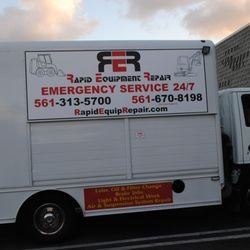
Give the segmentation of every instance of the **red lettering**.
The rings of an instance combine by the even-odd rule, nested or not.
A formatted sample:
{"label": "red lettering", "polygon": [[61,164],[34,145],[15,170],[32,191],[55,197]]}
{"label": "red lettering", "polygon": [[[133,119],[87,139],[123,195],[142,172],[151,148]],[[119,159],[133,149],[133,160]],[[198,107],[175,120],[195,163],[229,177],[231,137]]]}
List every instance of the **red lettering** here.
{"label": "red lettering", "polygon": [[52,95],[57,95],[61,94],[61,90],[60,89],[56,87],[57,88],[50,87],[49,90],[49,94]]}
{"label": "red lettering", "polygon": [[74,75],[72,74],[67,74],[67,80],[71,82],[72,84],[74,81],[73,78],[74,80]]}
{"label": "red lettering", "polygon": [[[59,91],[61,95],[66,95],[67,93],[67,88],[65,87],[59,87],[60,91]],[[58,96],[58,88],[56,89],[55,87],[56,93],[51,94],[54,95],[56,95],[57,94]],[[53,90],[53,89],[52,88],[52,90]]]}
{"label": "red lettering", "polygon": [[133,92],[134,92],[134,85],[130,84],[128,85],[127,86],[127,91],[128,93]]}
{"label": "red lettering", "polygon": [[102,74],[100,73],[96,73],[96,82],[100,83],[101,81],[102,83]]}
{"label": "red lettering", "polygon": [[[120,66],[122,65],[126,65],[126,59],[112,59],[112,62],[113,72],[126,72],[127,70],[126,66]],[[124,51],[113,51],[112,54],[113,57],[124,57],[126,56],[126,52]]]}
{"label": "red lettering", "polygon": [[127,107],[123,107],[122,109],[122,113],[128,113],[129,111]]}
{"label": "red lettering", "polygon": [[191,82],[192,83],[174,83],[173,86],[173,90],[176,91],[190,91],[188,90],[192,91],[194,87],[195,83]]}
{"label": "red lettering", "polygon": [[85,86],[85,94],[92,94],[91,86]]}
{"label": "red lettering", "polygon": [[75,92],[75,88],[73,87],[68,87],[68,94],[73,94],[74,96]]}
{"label": "red lettering", "polygon": [[77,86],[75,89],[75,93],[78,94],[83,94],[84,93],[83,88],[82,86]]}
{"label": "red lettering", "polygon": [[[134,91],[133,92],[142,92],[143,91],[142,88],[144,85],[139,85],[139,84],[134,85],[135,87]],[[132,86],[133,86],[133,85]]]}
{"label": "red lettering", "polygon": [[48,91],[48,87],[42,87],[41,90],[41,94],[44,95],[48,95],[49,94]]}
{"label": "red lettering", "polygon": [[108,93],[108,86],[105,85],[100,87],[102,88],[100,89],[101,93]]}
{"label": "red lettering", "polygon": [[153,84],[132,84],[124,85],[126,84],[120,85],[120,92],[123,93],[140,92],[162,92],[160,91],[167,92],[169,90],[168,85],[167,83],[163,84],[157,83]]}
{"label": "red lettering", "polygon": [[80,109],[75,109],[74,112],[75,117],[76,116],[80,115],[81,112]]}
{"label": "red lettering", "polygon": [[102,114],[100,115],[104,114],[104,108],[99,108],[99,114]]}
{"label": "red lettering", "polygon": [[161,84],[155,84],[154,87],[155,91],[160,92],[162,88],[161,89]]}
{"label": "red lettering", "polygon": [[[102,86],[98,86],[100,85],[96,86],[92,86],[92,91],[90,92],[98,94],[100,93],[100,88],[104,87]],[[86,94],[86,91],[85,92]]]}
{"label": "red lettering", "polygon": [[168,84],[162,84],[162,91],[165,92],[169,91]]}
{"label": "red lettering", "polygon": [[[142,85],[144,91],[147,92],[151,90],[152,92],[152,86],[148,84],[146,85]],[[142,91],[141,90],[141,92],[142,92]]]}
{"label": "red lettering", "polygon": [[109,85],[109,89],[111,90],[111,93],[114,93],[115,89],[116,86],[114,85]]}
{"label": "red lettering", "polygon": [[126,93],[126,85],[120,85],[120,92],[122,93]]}
{"label": "red lettering", "polygon": [[150,81],[150,73],[148,72],[144,72],[144,78],[146,78],[146,80]]}

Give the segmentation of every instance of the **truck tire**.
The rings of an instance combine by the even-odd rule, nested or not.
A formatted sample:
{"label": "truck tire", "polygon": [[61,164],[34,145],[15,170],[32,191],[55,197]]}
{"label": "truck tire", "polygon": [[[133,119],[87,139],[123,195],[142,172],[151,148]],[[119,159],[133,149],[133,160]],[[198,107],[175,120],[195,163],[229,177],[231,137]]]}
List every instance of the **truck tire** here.
{"label": "truck tire", "polygon": [[67,200],[65,201],[61,200],[45,199],[37,200],[31,204],[26,214],[28,223],[29,231],[36,239],[45,242],[57,242],[67,238],[72,230],[71,229],[73,228],[75,215],[73,207],[67,204]]}

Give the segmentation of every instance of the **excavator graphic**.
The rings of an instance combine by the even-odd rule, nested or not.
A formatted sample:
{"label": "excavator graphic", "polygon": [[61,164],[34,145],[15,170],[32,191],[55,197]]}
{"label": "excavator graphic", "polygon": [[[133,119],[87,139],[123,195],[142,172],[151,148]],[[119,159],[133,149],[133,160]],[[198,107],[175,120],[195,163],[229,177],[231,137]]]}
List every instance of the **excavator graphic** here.
{"label": "excavator graphic", "polygon": [[184,77],[186,76],[191,77],[196,76],[196,73],[193,72],[193,66],[197,66],[201,65],[201,51],[198,51],[191,56],[192,57],[184,56],[179,56],[177,59],[177,72],[174,73],[175,76],[180,76]]}
{"label": "excavator graphic", "polygon": [[36,58],[32,58],[30,61],[29,68],[30,73],[39,77],[47,76],[51,77],[56,76],[65,76],[65,73],[61,70],[59,68],[59,71],[54,63],[53,65],[52,59],[50,54],[38,54]]}

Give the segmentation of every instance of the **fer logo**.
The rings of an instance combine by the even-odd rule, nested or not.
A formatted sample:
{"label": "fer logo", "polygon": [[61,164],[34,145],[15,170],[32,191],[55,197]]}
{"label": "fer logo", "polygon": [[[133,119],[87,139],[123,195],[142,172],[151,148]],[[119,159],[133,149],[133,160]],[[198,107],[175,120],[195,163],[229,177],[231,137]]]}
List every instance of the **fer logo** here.
{"label": "fer logo", "polygon": [[99,62],[98,67],[98,71],[100,72],[104,72],[105,70],[105,65],[111,65],[112,67],[112,71],[115,72],[127,72],[127,65],[132,64],[130,65],[134,65],[135,72],[136,71],[140,71],[140,65],[139,61],[141,57],[139,53],[135,51],[103,51],[105,52],[100,52],[97,54],[97,58]]}

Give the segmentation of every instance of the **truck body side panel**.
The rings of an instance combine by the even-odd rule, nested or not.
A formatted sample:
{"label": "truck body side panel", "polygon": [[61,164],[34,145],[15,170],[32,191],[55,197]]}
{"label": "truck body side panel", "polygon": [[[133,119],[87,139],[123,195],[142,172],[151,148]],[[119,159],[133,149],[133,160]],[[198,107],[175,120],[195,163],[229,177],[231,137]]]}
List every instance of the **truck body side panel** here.
{"label": "truck body side panel", "polygon": [[[32,157],[33,165],[33,179],[35,184],[39,184],[50,181],[64,181],[72,182],[72,178],[76,181],[93,182],[93,179],[101,181],[118,179],[125,180],[133,178],[153,177],[181,178],[197,176],[203,177],[210,176],[218,176],[218,158],[217,153],[218,149],[215,130],[216,125],[214,116],[181,116],[177,117],[167,117],[132,119],[129,120],[129,127],[131,154],[126,154],[125,136],[126,132],[126,127],[123,119],[95,121],[97,120],[73,122],[41,123],[31,124]],[[132,176],[126,174],[132,169]]]}
{"label": "truck body side panel", "polygon": [[11,50],[11,51],[7,50],[1,50],[0,55],[0,132],[0,157],[1,161],[0,188],[21,187],[31,185],[30,171],[29,150],[29,139],[28,135],[29,131],[29,127],[27,123],[26,106],[26,90],[24,82],[25,82],[25,72],[21,66],[25,64],[23,51]]}
{"label": "truck body side panel", "polygon": [[195,116],[185,117],[181,116],[179,117],[158,118],[150,119],[131,120],[131,136],[133,173],[135,177],[143,177],[152,175],[157,176],[165,175],[169,178],[185,178],[185,176],[215,176],[219,175],[218,170],[218,158],[217,156],[218,148],[216,140],[215,125],[215,116]]}
{"label": "truck body side panel", "polygon": [[65,180],[72,182],[72,180],[84,182],[84,180],[93,178],[96,180],[107,179],[111,180],[115,177],[121,179],[126,179],[126,166],[125,147],[124,122],[122,118],[121,120],[104,120],[100,121],[96,120],[72,122],[40,123],[31,124],[32,157],[33,163],[33,179],[36,184],[43,181],[49,181],[56,180],[59,182]]}
{"label": "truck body side panel", "polygon": [[[0,44],[0,160],[0,222],[14,222],[19,209],[29,197],[40,192],[51,190],[65,192],[79,203],[85,215],[93,215],[212,205],[221,203],[221,189],[224,183],[217,99],[217,90],[214,45],[208,41],[124,41],[114,42],[57,42]],[[173,189],[177,180],[185,188]],[[203,51],[204,46],[210,47],[210,54]],[[186,60],[184,69],[181,64],[182,59]],[[96,191],[94,196],[85,196]],[[138,192],[133,192],[131,188],[136,188]],[[92,205],[91,200],[97,201]],[[127,192],[120,192],[122,188]]]}

